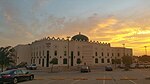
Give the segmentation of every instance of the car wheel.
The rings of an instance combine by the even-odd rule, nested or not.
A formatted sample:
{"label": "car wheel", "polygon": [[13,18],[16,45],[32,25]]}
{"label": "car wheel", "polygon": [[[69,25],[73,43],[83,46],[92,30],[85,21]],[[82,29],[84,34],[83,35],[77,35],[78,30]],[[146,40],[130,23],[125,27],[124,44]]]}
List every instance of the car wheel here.
{"label": "car wheel", "polygon": [[13,84],[17,84],[18,81],[17,78],[14,78],[13,80]]}
{"label": "car wheel", "polygon": [[30,76],[30,80],[33,80],[34,78],[34,76]]}

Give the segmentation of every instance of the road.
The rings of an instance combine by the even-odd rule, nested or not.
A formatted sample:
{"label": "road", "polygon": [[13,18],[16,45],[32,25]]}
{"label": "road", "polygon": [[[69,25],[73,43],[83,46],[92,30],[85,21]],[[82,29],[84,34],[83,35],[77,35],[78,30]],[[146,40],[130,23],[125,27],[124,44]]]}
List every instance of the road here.
{"label": "road", "polygon": [[145,79],[145,78],[150,77],[150,69],[134,69],[129,71],[125,71],[121,69],[119,69],[112,71],[97,70],[99,69],[95,70],[91,70],[93,71],[89,73],[80,73],[79,71],[67,72],[61,72],[53,73],[38,71],[32,71],[35,75],[35,80],[29,81],[21,82],[18,84],[150,84],[150,80],[149,79]]}

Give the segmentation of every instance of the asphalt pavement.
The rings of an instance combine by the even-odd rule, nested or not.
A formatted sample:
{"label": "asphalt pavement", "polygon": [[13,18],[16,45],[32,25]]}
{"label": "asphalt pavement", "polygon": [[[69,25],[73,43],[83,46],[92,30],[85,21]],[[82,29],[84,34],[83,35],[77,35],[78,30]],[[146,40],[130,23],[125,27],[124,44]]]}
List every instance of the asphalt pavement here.
{"label": "asphalt pavement", "polygon": [[150,76],[150,69],[133,69],[129,71],[125,71],[121,69],[116,69],[112,71],[106,71],[98,69],[95,69],[88,73],[80,73],[80,71],[64,72],[56,72],[52,73],[48,72],[44,72],[36,70],[30,71],[33,72],[35,75],[35,79],[31,81],[20,82],[19,84],[150,84],[150,79],[148,79]]}

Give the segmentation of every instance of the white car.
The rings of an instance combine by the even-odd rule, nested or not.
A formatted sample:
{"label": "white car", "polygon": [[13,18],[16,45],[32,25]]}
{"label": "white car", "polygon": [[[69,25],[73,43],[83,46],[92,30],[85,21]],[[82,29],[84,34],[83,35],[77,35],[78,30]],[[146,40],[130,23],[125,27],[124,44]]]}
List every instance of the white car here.
{"label": "white car", "polygon": [[32,70],[36,70],[37,68],[36,64],[32,64],[27,66],[26,65],[26,69]]}

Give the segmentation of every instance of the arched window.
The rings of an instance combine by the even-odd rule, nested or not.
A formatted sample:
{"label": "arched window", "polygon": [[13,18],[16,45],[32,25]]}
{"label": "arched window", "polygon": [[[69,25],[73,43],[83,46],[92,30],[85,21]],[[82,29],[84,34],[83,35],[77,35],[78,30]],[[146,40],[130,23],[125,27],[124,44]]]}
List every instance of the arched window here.
{"label": "arched window", "polygon": [[97,56],[97,52],[95,52],[95,56]]}
{"label": "arched window", "polygon": [[102,63],[104,63],[104,59],[102,57],[101,62]]}
{"label": "arched window", "polygon": [[55,49],[54,54],[54,56],[57,56],[57,51]]}
{"label": "arched window", "polygon": [[78,56],[80,56],[80,51],[76,52],[78,53]]}
{"label": "arched window", "polygon": [[67,58],[64,58],[63,60],[63,64],[67,64]]}
{"label": "arched window", "polygon": [[41,64],[41,59],[39,57],[39,64]]}
{"label": "arched window", "polygon": [[102,51],[102,57],[104,55]]}
{"label": "arched window", "polygon": [[107,63],[110,63],[110,59],[107,59]]}
{"label": "arched window", "polygon": [[98,58],[95,58],[95,63],[98,63]]}

